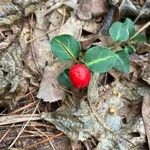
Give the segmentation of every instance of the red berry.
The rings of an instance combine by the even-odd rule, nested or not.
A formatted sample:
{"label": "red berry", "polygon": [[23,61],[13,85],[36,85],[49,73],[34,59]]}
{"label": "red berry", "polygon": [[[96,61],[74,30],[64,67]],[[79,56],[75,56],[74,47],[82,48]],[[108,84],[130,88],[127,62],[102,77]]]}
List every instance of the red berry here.
{"label": "red berry", "polygon": [[91,76],[91,73],[87,67],[83,64],[77,64],[73,66],[72,67],[69,72],[69,77],[71,82],[74,87],[79,88],[84,88],[88,86]]}

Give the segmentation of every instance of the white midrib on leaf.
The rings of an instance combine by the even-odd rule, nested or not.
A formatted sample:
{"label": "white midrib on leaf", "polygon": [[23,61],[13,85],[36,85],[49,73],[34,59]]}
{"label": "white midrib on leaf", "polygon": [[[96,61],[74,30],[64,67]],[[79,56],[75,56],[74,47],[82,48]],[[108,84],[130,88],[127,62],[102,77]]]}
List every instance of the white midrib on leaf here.
{"label": "white midrib on leaf", "polygon": [[98,63],[102,61],[105,61],[110,58],[115,57],[113,56],[109,56],[107,57],[98,59],[93,61],[89,63],[86,63],[87,66],[90,66],[94,64]]}
{"label": "white midrib on leaf", "polygon": [[55,39],[66,51],[71,57],[71,58],[75,59],[74,55],[73,55],[65,45],[59,41],[60,40]]}

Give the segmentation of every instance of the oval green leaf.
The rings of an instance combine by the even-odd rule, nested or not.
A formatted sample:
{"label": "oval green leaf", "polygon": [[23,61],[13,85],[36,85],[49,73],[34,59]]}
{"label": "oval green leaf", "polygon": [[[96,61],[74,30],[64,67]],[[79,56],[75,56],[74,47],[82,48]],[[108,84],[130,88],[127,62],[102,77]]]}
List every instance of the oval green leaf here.
{"label": "oval green leaf", "polygon": [[129,71],[130,61],[130,57],[126,50],[123,50],[116,52],[116,56],[117,60],[115,66],[113,67],[119,71],[126,73],[130,72]]}
{"label": "oval green leaf", "polygon": [[103,73],[108,71],[115,65],[116,61],[116,57],[115,53],[108,48],[95,46],[96,47],[93,47],[89,49],[88,50],[83,58],[83,61],[90,70],[96,72]]}
{"label": "oval green leaf", "polygon": [[113,23],[109,29],[109,34],[113,41],[117,42],[121,42],[126,41],[129,39],[129,33],[127,29],[126,25],[122,24],[124,23],[118,22],[114,22],[116,23]]}
{"label": "oval green leaf", "polygon": [[51,49],[55,57],[58,57],[60,60],[65,61],[72,60],[76,60],[76,59],[78,56],[80,52],[80,44],[77,39],[76,39],[70,35],[65,34],[63,35],[57,36],[53,38],[52,39],[50,43],[51,45]]}
{"label": "oval green leaf", "polygon": [[140,34],[136,35],[134,38],[130,39],[134,41],[134,42],[141,43],[147,42],[146,39],[146,37],[144,35]]}
{"label": "oval green leaf", "polygon": [[135,27],[134,23],[131,19],[127,18],[126,19],[124,23],[123,23],[126,27],[129,34],[129,37],[132,37],[134,35],[135,31]]}
{"label": "oval green leaf", "polygon": [[68,76],[69,74],[69,69],[65,69],[64,72],[63,72],[58,75],[58,79],[61,84],[67,88],[70,88],[72,86],[70,80]]}

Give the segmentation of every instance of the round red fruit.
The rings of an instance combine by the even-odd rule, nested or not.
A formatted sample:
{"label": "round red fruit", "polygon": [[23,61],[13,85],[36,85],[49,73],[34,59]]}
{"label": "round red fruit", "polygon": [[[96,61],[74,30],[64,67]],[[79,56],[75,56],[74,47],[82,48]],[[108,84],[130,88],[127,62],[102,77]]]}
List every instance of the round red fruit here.
{"label": "round red fruit", "polygon": [[91,73],[89,69],[83,64],[77,64],[73,66],[72,67],[69,72],[69,77],[71,82],[74,87],[79,88],[84,88],[88,87],[89,82],[91,78]]}

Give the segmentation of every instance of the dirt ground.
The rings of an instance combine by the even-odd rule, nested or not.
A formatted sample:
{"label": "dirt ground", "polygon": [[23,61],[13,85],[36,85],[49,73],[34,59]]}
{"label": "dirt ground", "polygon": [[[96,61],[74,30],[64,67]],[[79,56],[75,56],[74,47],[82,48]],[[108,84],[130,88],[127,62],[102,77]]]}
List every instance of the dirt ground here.
{"label": "dirt ground", "polygon": [[[148,150],[150,147],[150,0],[52,0],[0,0],[0,149],[5,150],[9,149],[14,150],[102,150]],[[122,73],[114,69],[104,73],[93,73],[88,88],[82,89],[77,89],[73,87],[67,89],[60,84],[57,77],[65,69],[73,65],[73,62],[61,62],[52,54],[50,42],[53,37],[60,35],[67,34],[71,35],[79,41],[81,45],[81,50],[83,54],[90,48],[96,45],[105,46],[112,46],[112,40],[110,39],[108,31],[112,23],[116,21],[123,21],[129,17],[134,23],[136,30],[136,34],[140,33],[147,39],[143,42],[139,41],[136,42],[136,51],[131,57],[129,73]]]}

